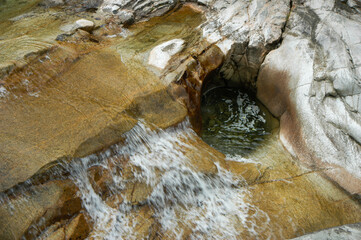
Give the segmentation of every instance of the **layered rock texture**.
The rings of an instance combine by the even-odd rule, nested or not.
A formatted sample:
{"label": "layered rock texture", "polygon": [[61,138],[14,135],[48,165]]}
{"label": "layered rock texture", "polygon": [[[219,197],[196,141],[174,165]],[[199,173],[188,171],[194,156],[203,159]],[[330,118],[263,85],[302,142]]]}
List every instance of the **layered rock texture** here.
{"label": "layered rock texture", "polygon": [[270,109],[273,114],[281,119],[281,131],[280,136],[283,143],[292,154],[308,165],[314,167],[329,167],[333,169],[325,173],[352,194],[360,194],[361,190],[360,186],[361,150],[360,144],[361,124],[360,103],[361,99],[360,68],[361,35],[359,33],[361,29],[360,4],[352,1],[345,2],[337,1],[295,1],[283,37],[283,41],[280,47],[268,55],[262,66],[257,83],[259,99]]}
{"label": "layered rock texture", "polygon": [[318,239],[323,240],[350,240],[357,239],[361,238],[361,225],[359,222],[358,224],[354,224],[346,225],[339,227],[337,227],[320,231],[315,233],[310,234],[294,239],[297,240]]}
{"label": "layered rock texture", "polygon": [[[0,203],[0,239],[104,239],[136,238],[165,239],[213,238],[276,239],[293,238],[322,229],[361,222],[361,33],[361,5],[359,1],[321,0],[274,1],[178,0],[151,1],[145,0],[65,0],[23,1],[0,1]],[[195,134],[200,128],[199,114],[202,91],[211,84],[240,87],[256,94],[258,98],[280,122],[279,131],[275,129],[262,146],[245,159],[226,156],[207,145]],[[341,229],[358,229],[358,224]],[[195,131],[191,130],[187,116]],[[333,234],[339,230],[327,230]]]}

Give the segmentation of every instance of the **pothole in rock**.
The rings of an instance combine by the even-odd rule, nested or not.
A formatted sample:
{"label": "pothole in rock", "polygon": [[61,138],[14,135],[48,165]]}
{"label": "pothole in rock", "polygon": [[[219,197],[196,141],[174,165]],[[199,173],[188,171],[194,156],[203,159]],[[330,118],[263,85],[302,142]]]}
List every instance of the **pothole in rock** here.
{"label": "pothole in rock", "polygon": [[214,148],[223,153],[229,155],[238,155],[245,156],[249,154],[263,143],[266,138],[272,131],[274,122],[273,118],[269,112],[253,97],[237,88],[221,87],[217,87],[205,91],[202,96],[201,110],[202,124],[201,136],[204,141]]}

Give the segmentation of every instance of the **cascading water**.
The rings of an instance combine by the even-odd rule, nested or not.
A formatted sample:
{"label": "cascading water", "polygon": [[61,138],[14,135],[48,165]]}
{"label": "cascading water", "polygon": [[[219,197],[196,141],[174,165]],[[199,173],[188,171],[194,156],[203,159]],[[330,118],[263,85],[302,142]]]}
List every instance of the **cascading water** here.
{"label": "cascading water", "polygon": [[[176,127],[165,130],[152,130],[140,121],[132,130],[125,135],[125,143],[112,148],[114,154],[106,153],[101,157],[93,155],[72,163],[69,167],[73,180],[79,188],[84,207],[94,223],[93,233],[89,236],[104,239],[139,239],[136,227],[137,223],[130,213],[137,208],[147,205],[153,213],[152,218],[154,218],[160,227],[158,235],[171,239],[182,239],[186,237],[193,239],[236,239],[243,234],[248,234],[255,238],[267,228],[268,215],[246,202],[251,197],[243,180],[235,177],[215,162],[218,170],[214,173],[207,173],[196,170],[191,164],[189,158],[183,153],[195,147],[186,143],[191,139],[197,137],[190,127],[188,122],[183,123]],[[122,198],[116,208],[110,207],[94,189],[89,178],[88,169],[95,165],[99,165],[110,170],[113,182],[112,193]],[[151,191],[144,201],[135,205],[123,194],[129,181],[144,182]],[[133,177],[130,181],[122,172],[114,170],[114,165],[119,164],[119,159],[127,159],[127,163],[132,167]],[[256,223],[256,219],[262,219],[263,223],[261,226]]]}

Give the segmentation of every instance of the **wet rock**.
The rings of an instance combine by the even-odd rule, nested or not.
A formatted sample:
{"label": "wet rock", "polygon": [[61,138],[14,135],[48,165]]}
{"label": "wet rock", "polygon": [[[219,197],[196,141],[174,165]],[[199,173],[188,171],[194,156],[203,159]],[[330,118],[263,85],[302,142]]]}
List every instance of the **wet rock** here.
{"label": "wet rock", "polygon": [[92,167],[88,170],[89,178],[91,182],[92,186],[96,193],[102,197],[104,199],[105,199],[111,195],[111,190],[113,183],[114,185],[113,181],[112,176],[108,169],[104,168],[100,166],[95,166],[93,167]]}
{"label": "wet rock", "polygon": [[217,46],[214,45],[208,48],[200,48],[198,53],[194,53],[192,57],[184,61],[177,70],[173,71],[178,74],[176,74],[176,82],[183,87],[183,91],[179,92],[181,95],[184,90],[188,96],[184,98],[180,96],[184,101],[188,109],[188,113],[190,117],[192,124],[196,131],[200,131],[201,127],[201,121],[199,121],[200,117],[200,111],[202,90],[207,84],[207,82],[210,78],[222,64],[224,59],[224,56],[222,52]]}
{"label": "wet rock", "polygon": [[63,34],[59,34],[56,38],[55,40],[58,41],[64,41],[70,36],[72,35],[70,34],[65,34],[67,33]]}
{"label": "wet rock", "polygon": [[19,193],[14,194],[14,196],[6,196],[6,194],[2,194],[2,205],[0,209],[0,235],[1,239],[20,239],[23,234],[29,234],[26,236],[33,237],[41,233],[37,232],[49,224],[53,224],[54,219],[70,217],[81,209],[81,205],[76,206],[76,204],[66,204],[72,201],[68,201],[74,198],[75,192],[74,185],[68,181],[54,181],[42,185],[34,186],[29,189],[24,189]]}
{"label": "wet rock", "polygon": [[84,215],[85,214],[80,213],[80,214],[73,218],[65,227],[65,239],[87,239],[85,238],[89,235],[90,229],[90,227]]}
{"label": "wet rock", "polygon": [[[20,105],[16,103],[20,98],[12,98],[1,106],[2,111],[8,111],[8,114],[1,114],[2,118],[17,115],[18,128],[2,128],[0,135],[4,136],[6,131],[15,131],[24,133],[22,140],[24,144],[31,148],[27,152],[11,151],[17,144],[15,139],[11,140],[1,136],[1,141],[6,141],[2,155],[6,159],[1,166],[1,185],[3,190],[18,182],[23,181],[30,177],[44,165],[63,156],[71,156],[82,157],[116,143],[121,140],[121,134],[131,129],[136,120],[123,111],[129,108],[137,107],[139,114],[160,126],[166,126],[182,120],[186,114],[186,109],[167,94],[167,89],[156,76],[146,70],[137,72],[127,68],[121,60],[118,54],[113,50],[102,51],[87,55],[72,64],[73,52],[64,52],[60,50],[54,55],[49,55],[52,61],[38,62],[40,69],[49,64],[50,69],[55,70],[45,77],[35,74],[28,78],[29,82],[42,85],[41,90],[38,97],[28,95],[26,91],[12,92],[23,96]],[[22,164],[22,167],[18,174],[12,174],[8,170],[13,169],[12,157],[30,159],[26,168]],[[41,81],[56,75],[62,69],[66,70],[54,82],[56,86],[50,87],[41,83]],[[30,147],[36,141],[52,145],[42,150]],[[156,97],[156,101],[148,101],[141,100],[152,94],[157,93],[167,98]],[[42,134],[40,138],[33,131],[39,132],[44,131],[58,132],[54,140],[54,134]],[[23,77],[22,72],[10,76],[9,80]],[[19,110],[28,108],[38,109],[27,115],[27,110]],[[165,110],[160,106],[170,106],[172,114]],[[63,57],[67,58],[70,65],[63,65]],[[163,111],[164,115],[156,115],[156,108]],[[66,130],[71,125],[79,130],[70,131]],[[34,65],[32,69],[35,73],[40,73]],[[46,109],[51,110],[51,114],[45,114]],[[108,102],[103,108],[102,101]],[[129,82],[129,77],[137,81]],[[79,94],[78,89],[82,89],[83,94]],[[56,54],[60,54],[61,58],[57,58]],[[152,108],[154,112],[146,112]],[[147,109],[144,104],[152,107]],[[58,65],[51,65],[61,63],[60,69]],[[36,121],[30,120],[33,118],[39,119]],[[142,69],[140,64],[137,69]],[[25,157],[29,153],[31,157]],[[16,108],[9,107],[17,105]],[[94,67],[89,67],[94,63]],[[62,84],[66,82],[70,84]],[[54,109],[58,109],[57,113]]]}
{"label": "wet rock", "polygon": [[[127,40],[110,38],[111,47],[80,44],[62,43],[62,47],[33,58],[31,65],[10,74],[0,88],[0,94],[7,96],[0,101],[0,120],[4,126],[0,129],[0,142],[2,147],[1,186],[2,191],[27,179],[48,163],[63,156],[84,157],[92,153],[102,151],[122,141],[122,137],[142,119],[159,132],[184,120],[188,112],[181,102],[187,106],[190,114],[196,115],[199,108],[202,88],[222,64],[225,56],[227,63],[221,71],[231,83],[239,84],[238,76],[243,76],[242,83],[251,87],[263,57],[280,43],[290,1],[198,1],[216,10],[202,27],[209,42],[201,41],[189,30],[196,27],[201,20],[185,10],[174,19],[169,16],[141,23],[130,29],[134,35]],[[228,170],[239,181],[230,183],[229,189],[239,191],[247,214],[236,219],[220,216],[238,226],[236,236],[247,239],[272,237],[279,239],[296,237],[309,232],[342,224],[361,221],[359,202],[319,175],[336,174],[339,170],[333,166],[311,165],[307,168],[301,167],[285,152],[275,136],[273,142],[252,155],[247,163],[244,159],[225,161],[226,157],[197,138],[189,140],[180,139],[173,145],[161,138],[147,150],[149,154],[136,164],[112,163],[108,168],[98,166],[89,169],[85,184],[94,190],[94,199],[102,204],[90,209],[101,213],[92,218],[82,211],[82,203],[73,186],[66,187],[59,183],[43,183],[24,205],[5,205],[0,208],[1,238],[7,239],[20,238],[24,232],[32,239],[43,234],[53,238],[83,238],[96,239],[99,233],[121,229],[119,224],[126,222],[117,215],[125,199],[131,202],[124,210],[133,229],[125,236],[148,237],[174,239],[173,230],[163,229],[165,222],[155,208],[176,207],[175,215],[180,221],[178,230],[188,237],[195,233],[209,230],[209,224],[201,230],[195,229],[192,221],[186,221],[184,216],[192,217],[196,211],[199,217],[207,216],[196,196],[207,197],[201,189],[213,190],[221,179],[220,168]],[[290,152],[300,157],[298,150],[287,144],[288,136],[296,136],[293,141],[301,135],[297,128],[304,119],[294,112],[288,92],[283,90],[296,78],[303,80],[290,88],[295,91],[309,85],[302,77],[313,78],[314,66],[319,66],[314,49],[321,47],[312,40],[312,29],[304,22],[317,22],[307,9],[296,8],[297,19],[291,14],[289,23],[295,31],[286,33],[280,48],[270,53],[263,66],[259,80],[260,93],[273,114],[281,118],[281,139]],[[175,38],[185,40],[184,49],[178,58],[169,58],[162,77],[149,71],[144,61],[154,47]],[[158,152],[151,152],[162,144],[170,151],[179,148],[174,156],[183,156],[188,162],[171,168],[163,163],[154,172],[156,180],[154,185],[145,184],[135,172],[151,155],[148,167],[154,169],[154,158],[158,157]],[[145,18],[166,12],[178,1],[112,1],[114,12],[133,10],[136,19]],[[334,87],[329,81],[323,88],[328,97],[339,98],[344,94],[345,102],[353,102],[348,97],[352,88],[342,86],[346,78]],[[113,172],[121,172],[127,188],[112,194]],[[156,205],[160,193],[164,193],[165,205]],[[310,99],[298,98],[296,106],[303,106]],[[102,223],[98,226],[87,225],[87,218]],[[283,66],[282,71],[275,71],[272,64]],[[325,76],[317,73],[317,82],[322,82]],[[15,196],[9,202],[22,201],[22,197]],[[331,9],[344,13],[342,5]],[[138,144],[147,143],[149,139],[144,137]],[[176,176],[181,180],[181,184],[172,181]],[[247,226],[240,222],[247,215]],[[306,91],[301,93],[308,98],[312,94]],[[80,37],[89,33],[78,30]],[[312,132],[313,136],[319,136],[320,132]],[[162,176],[165,170],[169,170],[168,175]],[[114,30],[114,34],[119,34],[119,28]],[[31,228],[37,231],[31,236]],[[357,137],[357,128],[352,136]],[[183,198],[188,194],[194,198]],[[179,194],[180,189],[187,194]],[[214,207],[223,202],[215,202]],[[357,9],[346,9],[353,12]]]}
{"label": "wet rock", "polygon": [[174,39],[169,41],[168,41],[159,45],[152,49],[149,56],[148,63],[148,64],[156,67],[162,69],[164,69],[168,63],[168,62],[172,56],[180,52],[184,47],[184,40],[180,39]]}
{"label": "wet rock", "polygon": [[[0,134],[4,149],[1,155],[5,160],[1,166],[1,189],[5,190],[18,183],[24,181],[36,173],[43,166],[62,157],[82,157],[105,148],[116,143],[121,140],[121,135],[132,128],[136,122],[136,118],[141,117],[160,127],[166,127],[176,124],[184,119],[187,113],[186,108],[168,93],[168,84],[151,72],[145,66],[140,63],[153,47],[153,38],[149,41],[140,41],[135,38],[130,38],[131,42],[124,42],[122,47],[107,48],[90,54],[81,55],[97,49],[97,46],[88,45],[84,42],[70,43],[33,57],[30,65],[10,74],[4,82],[0,107],[2,112],[1,117],[18,119],[15,122],[3,119],[7,124],[14,123],[17,127],[1,127]],[[191,17],[186,19],[187,29],[200,22],[201,18],[189,10],[182,10],[180,15],[175,20],[169,19],[177,24],[174,28],[178,33],[181,28],[178,23],[184,20],[183,16],[189,13]],[[21,132],[23,149],[28,149],[24,152],[15,150],[19,143],[14,139],[8,139],[4,136],[10,136],[7,131]],[[13,158],[18,159],[31,159],[28,164],[24,163],[21,169],[13,165],[18,161],[12,161]],[[159,28],[158,21],[145,24],[151,24],[149,30],[155,27]],[[157,38],[161,39],[168,31],[159,31]],[[182,32],[182,38],[194,33],[193,31]],[[41,142],[41,148],[35,147],[34,143]],[[145,32],[143,39],[150,35]],[[68,132],[69,126],[74,129]],[[99,82],[104,80],[104,85]],[[87,36],[88,34],[79,30]]]}
{"label": "wet rock", "polygon": [[70,8],[74,11],[82,11],[86,10],[88,11],[94,9],[96,10],[103,1],[104,0],[44,0],[39,4],[42,6],[49,7],[53,7],[64,6]]}
{"label": "wet rock", "polygon": [[39,238],[39,239],[46,240],[44,239],[51,240],[61,240],[65,239],[65,233],[63,228],[59,227],[60,223],[55,223],[55,224],[49,227]]}
{"label": "wet rock", "polygon": [[[14,18],[11,24],[3,24],[0,30],[0,73],[1,80],[13,70],[21,68],[28,64],[34,57],[39,56],[54,47],[56,44],[55,40],[58,35],[65,33],[60,28],[61,24],[70,25],[76,20],[75,16],[67,15],[62,12],[45,11],[40,8],[33,8],[31,12],[23,14]],[[21,7],[18,11],[18,14],[21,13]],[[31,3],[35,1],[27,1]]]}

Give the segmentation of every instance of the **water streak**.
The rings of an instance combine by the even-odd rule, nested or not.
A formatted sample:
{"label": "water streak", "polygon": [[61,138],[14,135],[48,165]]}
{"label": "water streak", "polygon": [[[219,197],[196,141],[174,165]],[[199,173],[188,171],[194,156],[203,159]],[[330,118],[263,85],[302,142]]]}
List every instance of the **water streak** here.
{"label": "water streak", "polygon": [[[146,183],[151,192],[143,204],[147,204],[154,213],[152,216],[161,227],[161,233],[172,239],[182,239],[187,237],[185,231],[190,230],[188,236],[192,239],[237,239],[244,231],[255,237],[267,228],[269,219],[266,214],[249,203],[250,194],[245,186],[243,180],[235,177],[215,162],[218,170],[215,174],[197,171],[191,164],[184,152],[196,147],[187,144],[188,140],[197,137],[186,122],[176,127],[165,130],[152,130],[140,121],[135,127],[124,136],[126,140],[123,145],[113,146],[113,156],[103,156],[103,161],[95,161],[96,157],[91,156],[71,164],[70,169],[72,177],[79,188],[84,206],[94,223],[94,230],[91,236],[96,236],[105,239],[134,239],[138,237],[135,228],[137,223],[131,213],[137,206],[132,205],[123,193],[128,180],[121,172],[112,170],[117,159],[128,159],[128,164],[133,167],[134,181]],[[115,187],[111,189],[114,194],[122,194],[123,201],[119,205],[117,209],[111,208],[93,188],[88,176],[88,169],[92,166],[100,164],[110,170]],[[256,223],[256,218],[264,218],[263,226]]]}

